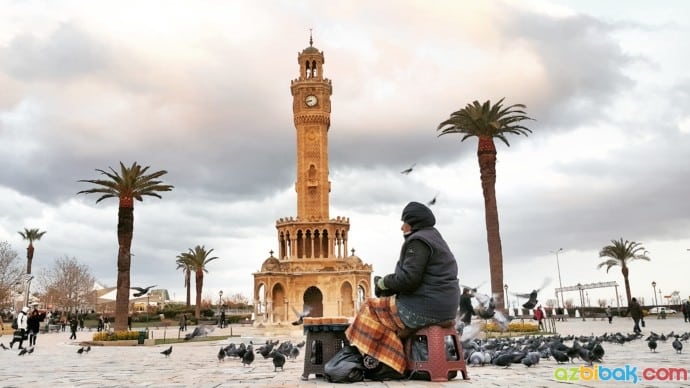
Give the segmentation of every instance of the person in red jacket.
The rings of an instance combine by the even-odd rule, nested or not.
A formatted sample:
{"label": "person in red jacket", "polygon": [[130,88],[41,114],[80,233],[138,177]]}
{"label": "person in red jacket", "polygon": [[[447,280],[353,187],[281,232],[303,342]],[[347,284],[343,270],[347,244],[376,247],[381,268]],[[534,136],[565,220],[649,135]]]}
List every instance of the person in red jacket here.
{"label": "person in red jacket", "polygon": [[543,324],[542,322],[545,317],[544,311],[542,310],[541,305],[538,305],[535,311],[534,312],[534,319],[538,321],[539,329],[542,330],[543,330]]}

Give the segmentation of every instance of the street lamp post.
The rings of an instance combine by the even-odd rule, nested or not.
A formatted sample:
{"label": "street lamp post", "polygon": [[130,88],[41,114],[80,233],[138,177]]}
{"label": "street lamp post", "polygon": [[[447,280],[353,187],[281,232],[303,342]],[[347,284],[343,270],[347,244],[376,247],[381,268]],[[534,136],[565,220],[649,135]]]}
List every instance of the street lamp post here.
{"label": "street lamp post", "polygon": [[[663,303],[662,295],[662,291],[659,287],[658,293],[659,295],[659,299],[661,299]],[[656,299],[656,296],[655,297]]]}
{"label": "street lamp post", "polygon": [[508,298],[508,285],[506,284],[504,285],[505,293],[505,299],[506,309],[507,311],[510,307],[509,301]]}
{"label": "street lamp post", "polygon": [[[559,249],[555,251],[551,251],[551,253],[555,253],[556,257],[559,283],[559,287],[561,290],[560,295],[561,293],[561,307],[565,307],[565,305],[563,299],[563,288],[562,284],[560,268],[559,259],[559,253],[563,251],[563,248],[559,248]],[[558,304],[558,299],[557,302]]]}
{"label": "street lamp post", "polygon": [[658,302],[656,294],[656,282],[654,281],[653,280],[652,285],[654,292],[655,306],[658,306]]}
{"label": "street lamp post", "polygon": [[219,290],[219,300],[218,309],[219,323],[219,327],[223,328],[224,324],[224,322],[222,322],[221,310],[222,306],[222,299],[223,291],[221,290]]}

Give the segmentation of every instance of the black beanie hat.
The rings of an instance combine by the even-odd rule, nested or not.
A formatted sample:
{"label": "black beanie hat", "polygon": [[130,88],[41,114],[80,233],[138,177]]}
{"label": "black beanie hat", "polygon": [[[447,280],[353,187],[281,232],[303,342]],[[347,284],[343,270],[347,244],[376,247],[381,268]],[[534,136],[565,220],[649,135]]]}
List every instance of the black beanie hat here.
{"label": "black beanie hat", "polygon": [[408,224],[415,230],[427,227],[431,227],[435,225],[435,218],[431,210],[423,204],[416,202],[410,202],[404,208],[401,216],[402,221]]}

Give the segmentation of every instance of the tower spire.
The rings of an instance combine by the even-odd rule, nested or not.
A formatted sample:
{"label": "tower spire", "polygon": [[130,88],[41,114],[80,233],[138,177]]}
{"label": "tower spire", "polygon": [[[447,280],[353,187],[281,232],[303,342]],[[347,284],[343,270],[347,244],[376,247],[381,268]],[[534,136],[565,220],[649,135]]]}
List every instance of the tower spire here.
{"label": "tower spire", "polygon": [[312,28],[309,29],[310,33],[310,37],[309,42],[311,48],[313,45],[312,30]]}

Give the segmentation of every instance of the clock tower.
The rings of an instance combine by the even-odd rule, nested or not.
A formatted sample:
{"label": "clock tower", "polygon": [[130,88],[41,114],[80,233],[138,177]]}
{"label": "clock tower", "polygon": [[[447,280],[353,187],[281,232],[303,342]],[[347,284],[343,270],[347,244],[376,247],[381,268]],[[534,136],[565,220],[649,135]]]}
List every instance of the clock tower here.
{"label": "clock tower", "polygon": [[362,301],[371,293],[371,280],[372,265],[363,263],[353,250],[348,251],[349,218],[339,216],[334,218],[329,217],[329,197],[332,185],[329,180],[328,135],[330,124],[332,85],[330,80],[324,77],[324,54],[313,46],[313,40],[310,35],[308,47],[298,54],[299,76],[291,81],[293,120],[296,133],[296,172],[297,216],[280,218],[276,222],[278,237],[278,252],[275,258],[274,251],[263,263],[260,271],[254,274],[254,288],[255,324],[273,324],[294,321],[297,317],[296,312],[309,312],[308,317],[353,317]]}
{"label": "clock tower", "polygon": [[328,158],[328,132],[330,125],[331,102],[332,86],[331,81],[323,76],[324,54],[313,46],[313,40],[310,36],[309,46],[298,54],[299,72],[299,78],[293,80],[291,84],[291,91],[293,98],[293,114],[297,140],[297,180],[295,186],[297,197],[297,218],[310,221],[325,220],[329,219],[329,200],[330,188]]}

